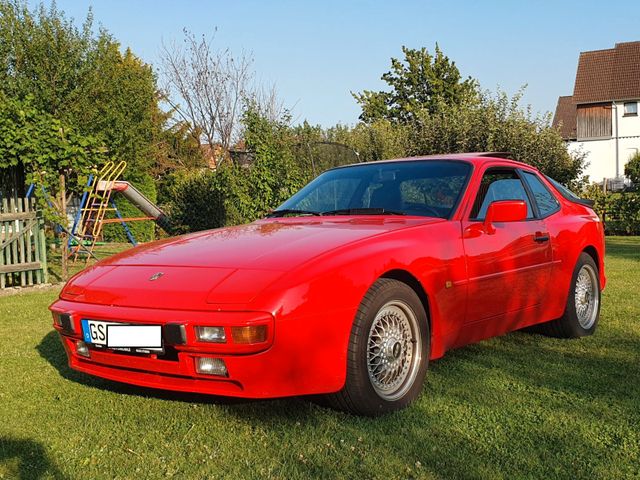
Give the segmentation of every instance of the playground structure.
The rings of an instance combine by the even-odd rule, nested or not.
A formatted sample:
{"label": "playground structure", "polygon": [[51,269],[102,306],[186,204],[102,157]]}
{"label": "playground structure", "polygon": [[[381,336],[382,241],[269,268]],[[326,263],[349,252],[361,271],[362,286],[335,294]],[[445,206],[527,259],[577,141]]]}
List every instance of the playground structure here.
{"label": "playground structure", "polygon": [[[137,243],[126,223],[138,221],[153,221],[166,231],[170,232],[170,223],[168,218],[160,208],[152,202],[142,193],[127,181],[119,180],[127,165],[124,160],[117,163],[111,161],[106,163],[98,173],[89,177],[87,184],[87,190],[83,195],[80,203],[80,207],[76,215],[69,240],[69,256],[76,260],[80,255],[87,254],[87,260],[101,237],[104,225],[112,223],[119,223],[123,226],[130,242],[135,246]],[[113,192],[117,192],[139,209],[146,216],[123,218],[118,209],[113,197]],[[114,212],[116,218],[105,218],[108,212]]]}

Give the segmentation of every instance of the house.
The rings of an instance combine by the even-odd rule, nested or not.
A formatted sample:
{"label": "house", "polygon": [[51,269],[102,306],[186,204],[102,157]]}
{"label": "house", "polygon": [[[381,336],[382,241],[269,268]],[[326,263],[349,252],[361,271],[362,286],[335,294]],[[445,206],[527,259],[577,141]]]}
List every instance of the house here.
{"label": "house", "polygon": [[580,53],[574,88],[572,96],[562,96],[558,100],[553,122],[569,145],[569,151],[584,151],[587,155],[588,166],[585,172],[592,182],[601,182],[605,179],[617,179],[619,184],[624,174],[624,166],[631,156],[640,150],[640,118],[638,114],[640,99],[640,41],[616,44],[612,49],[589,51]]}

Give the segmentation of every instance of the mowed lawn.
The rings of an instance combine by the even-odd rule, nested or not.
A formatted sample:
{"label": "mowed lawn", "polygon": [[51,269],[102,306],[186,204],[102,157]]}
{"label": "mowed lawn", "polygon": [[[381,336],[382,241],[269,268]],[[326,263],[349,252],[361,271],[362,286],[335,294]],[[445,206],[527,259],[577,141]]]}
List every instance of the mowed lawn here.
{"label": "mowed lawn", "polygon": [[52,329],[47,307],[58,291],[52,290],[0,298],[0,478],[112,479],[117,478],[400,478],[600,478],[605,479],[640,478],[640,238],[608,238],[607,269],[609,283],[604,295],[600,327],[593,337],[571,341],[553,339],[519,332],[451,352],[431,365],[423,395],[410,409],[377,419],[358,418],[317,406],[307,399],[238,402],[213,397],[172,394],[125,386],[74,373],[67,367],[64,352]]}

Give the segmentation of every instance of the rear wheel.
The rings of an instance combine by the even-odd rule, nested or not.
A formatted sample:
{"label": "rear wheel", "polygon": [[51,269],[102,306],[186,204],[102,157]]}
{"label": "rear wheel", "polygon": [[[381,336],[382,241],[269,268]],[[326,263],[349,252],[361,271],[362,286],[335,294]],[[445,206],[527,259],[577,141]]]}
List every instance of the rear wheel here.
{"label": "rear wheel", "polygon": [[564,315],[556,320],[540,325],[541,332],[550,336],[565,338],[576,338],[590,335],[595,331],[599,318],[601,292],[597,265],[591,256],[583,252],[580,256],[574,270]]}
{"label": "rear wheel", "polygon": [[421,391],[426,373],[429,354],[429,329],[424,307],[413,289],[399,281],[391,279],[380,279],[368,291],[359,308],[352,327],[348,352],[347,375],[345,385],[341,391],[328,396],[330,406],[356,414],[374,416],[404,408],[417,398]]}

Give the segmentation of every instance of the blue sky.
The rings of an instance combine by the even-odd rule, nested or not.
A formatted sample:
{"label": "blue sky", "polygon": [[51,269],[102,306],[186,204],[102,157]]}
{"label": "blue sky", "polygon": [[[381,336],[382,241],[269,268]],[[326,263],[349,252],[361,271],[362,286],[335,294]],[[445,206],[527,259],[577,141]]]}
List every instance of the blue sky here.
{"label": "blue sky", "polygon": [[97,0],[57,0],[58,7],[81,22],[91,5],[97,23],[105,27],[119,40],[147,62],[157,64],[162,41],[180,40],[185,27],[197,34],[212,34],[217,26],[215,42],[218,46],[252,53],[257,77],[266,83],[274,83],[286,106],[292,107],[295,119],[328,126],[338,123],[354,124],[360,111],[349,92],[385,87],[379,76],[388,69],[391,57],[401,57],[401,46],[433,48],[437,41],[447,56],[456,62],[462,73],[478,79],[483,88],[495,90],[498,86],[511,94],[524,84],[528,85],[524,101],[532,105],[534,111],[554,111],[557,96],[571,94],[579,52],[613,47],[616,42],[640,40],[640,1],[473,1],[342,1],[328,0],[312,2],[295,1]]}

